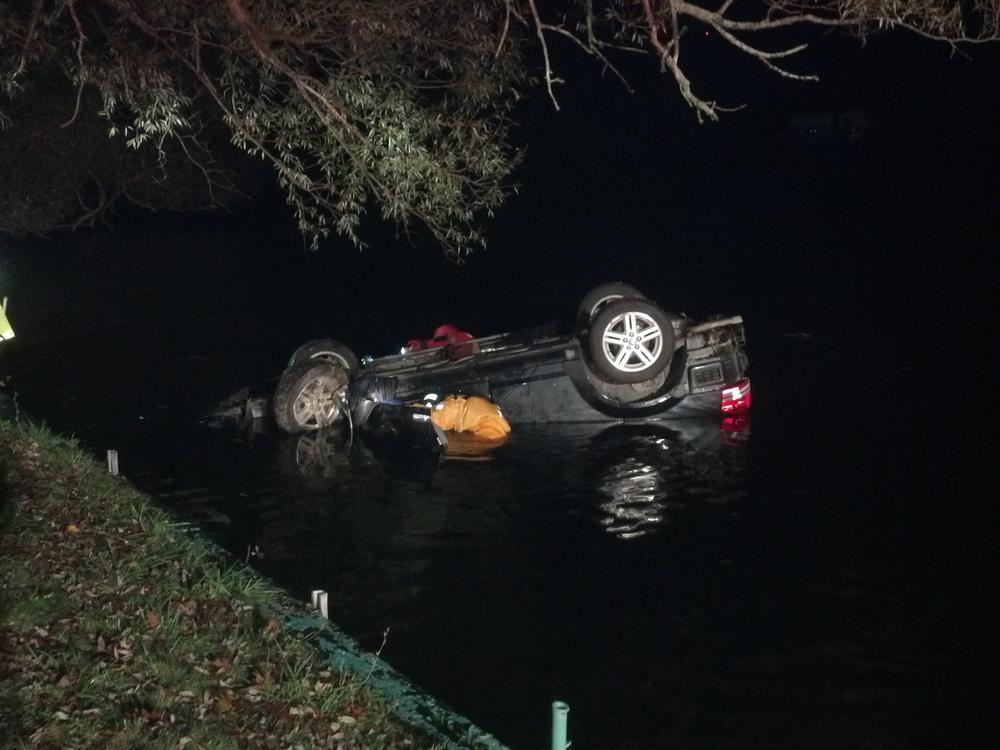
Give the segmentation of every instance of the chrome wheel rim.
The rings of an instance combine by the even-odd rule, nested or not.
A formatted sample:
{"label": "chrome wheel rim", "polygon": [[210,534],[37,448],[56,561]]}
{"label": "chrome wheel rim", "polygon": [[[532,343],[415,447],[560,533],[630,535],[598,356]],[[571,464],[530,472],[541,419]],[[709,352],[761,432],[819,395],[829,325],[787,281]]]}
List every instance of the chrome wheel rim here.
{"label": "chrome wheel rim", "polygon": [[664,336],[660,325],[648,314],[636,311],[631,311],[615,316],[603,330],[602,341],[603,353],[608,362],[616,369],[622,372],[640,372],[650,367],[657,361],[663,350]]}
{"label": "chrome wheel rim", "polygon": [[318,429],[334,423],[340,415],[340,397],[343,386],[339,386],[327,378],[317,378],[304,386],[293,402],[292,410],[296,423],[304,427]]}

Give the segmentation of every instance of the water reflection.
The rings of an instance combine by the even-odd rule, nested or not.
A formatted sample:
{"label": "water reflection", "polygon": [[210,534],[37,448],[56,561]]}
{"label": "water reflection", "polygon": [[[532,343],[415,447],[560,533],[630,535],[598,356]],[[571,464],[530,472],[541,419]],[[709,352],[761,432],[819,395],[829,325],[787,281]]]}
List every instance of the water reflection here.
{"label": "water reflection", "polygon": [[[187,439],[167,483],[147,486],[184,518],[198,521],[215,539],[304,600],[315,587],[330,592],[332,618],[369,648],[378,648],[387,625],[393,633],[385,658],[457,707],[493,722],[496,715],[448,687],[478,680],[508,694],[536,681],[536,693],[558,674],[577,681],[575,664],[588,673],[579,684],[592,680],[591,670],[647,669],[649,654],[618,646],[613,661],[585,660],[579,655],[598,652],[630,633],[649,643],[668,631],[674,644],[689,631],[692,590],[687,584],[732,555],[713,540],[730,522],[745,494],[747,453],[731,430],[722,434],[718,418],[633,426],[597,424],[519,426],[504,444],[483,444],[459,436],[444,453],[436,444],[359,431],[352,440],[340,431],[289,436],[266,430],[228,433],[206,429],[195,449]],[[568,623],[586,620],[588,628],[566,630]],[[518,739],[513,718],[504,732]],[[533,694],[530,703],[543,704],[546,696]],[[161,482],[165,455],[157,454]]]}
{"label": "water reflection", "polygon": [[184,450],[187,465],[175,467],[174,475],[152,489],[179,513],[204,525],[217,539],[242,557],[247,548],[264,551],[270,572],[294,589],[309,590],[315,580],[284,580],[285,575],[316,577],[312,570],[356,570],[377,556],[387,561],[397,554],[413,562],[419,550],[476,544],[499,545],[555,523],[571,534],[581,525],[618,541],[641,539],[659,531],[689,509],[729,502],[744,495],[747,432],[708,418],[642,426],[572,425],[522,426],[504,443],[485,443],[466,436],[453,436],[445,452],[434,441],[414,441],[361,432],[352,438],[340,430],[285,436],[260,425],[239,434],[210,431],[213,440],[194,455]]}
{"label": "water reflection", "polygon": [[286,473],[298,474],[307,479],[334,479],[346,469],[348,462],[344,439],[339,432],[324,430],[309,432],[296,436],[289,436],[280,442],[278,459],[279,464]]}
{"label": "water reflection", "polygon": [[666,425],[624,426],[603,430],[592,438],[589,452],[599,470],[597,491],[604,499],[598,506],[603,515],[600,522],[606,531],[621,540],[635,539],[654,532],[670,520],[669,510],[684,507],[687,500],[697,493],[710,494],[713,501],[725,500],[742,493],[742,487],[734,482],[733,467],[726,468],[725,459],[734,457],[726,449],[742,445],[749,437],[749,422],[719,425],[716,420],[687,420]]}
{"label": "water reflection", "polygon": [[600,505],[600,509],[607,515],[601,522],[609,532],[621,539],[630,539],[644,535],[655,529],[664,519],[666,493],[655,467],[634,458],[628,458],[613,468],[600,486],[600,492],[611,498]]}
{"label": "water reflection", "polygon": [[473,435],[464,433],[449,433],[447,446],[444,451],[444,460],[456,461],[483,462],[492,460],[495,452],[510,439],[509,435],[497,440],[483,440]]}
{"label": "water reflection", "polygon": [[[418,506],[408,511],[410,533],[414,533],[414,520],[426,514],[427,507],[448,506],[454,527],[478,527],[478,533],[490,533],[490,518],[498,523],[512,514],[527,518],[544,511],[575,515],[586,509],[580,503],[592,502],[599,528],[623,541],[651,534],[670,521],[670,515],[698,499],[717,504],[742,494],[742,452],[737,448],[747,440],[749,423],[726,424],[710,419],[636,426],[570,425],[521,428],[509,441],[491,442],[460,434],[451,435],[444,450],[436,442],[400,440],[398,435],[384,436],[361,433],[351,438],[341,431],[306,433],[298,436],[274,435],[277,468],[292,481],[286,489],[312,497],[329,508],[333,496],[341,507],[351,497],[381,495],[385,489],[372,486],[371,479],[379,477],[405,482],[396,492],[399,499],[411,497]],[[544,495],[543,504],[526,501]],[[420,533],[438,533],[429,528]]]}

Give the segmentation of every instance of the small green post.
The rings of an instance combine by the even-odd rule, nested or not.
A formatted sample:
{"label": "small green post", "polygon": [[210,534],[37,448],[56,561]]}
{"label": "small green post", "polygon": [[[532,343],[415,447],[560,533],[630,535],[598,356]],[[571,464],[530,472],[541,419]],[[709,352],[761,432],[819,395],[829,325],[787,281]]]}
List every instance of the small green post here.
{"label": "small green post", "polygon": [[559,701],[552,702],[552,731],[551,750],[566,750],[570,744],[567,741],[567,718],[569,710],[569,706],[565,702]]}

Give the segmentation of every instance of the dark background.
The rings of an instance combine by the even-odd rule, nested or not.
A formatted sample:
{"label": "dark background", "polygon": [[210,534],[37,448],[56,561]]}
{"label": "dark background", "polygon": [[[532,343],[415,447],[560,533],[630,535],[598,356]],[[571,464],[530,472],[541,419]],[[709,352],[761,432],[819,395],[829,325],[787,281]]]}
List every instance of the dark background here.
{"label": "dark background", "polygon": [[[360,350],[381,352],[446,320],[479,334],[567,314],[589,287],[608,279],[628,280],[665,307],[692,315],[740,311],[757,330],[816,333],[903,348],[923,356],[941,353],[941,336],[968,335],[971,326],[986,324],[995,280],[996,211],[1000,188],[1000,55],[990,46],[971,49],[966,57],[939,45],[898,35],[860,43],[834,35],[816,40],[820,51],[800,63],[822,76],[819,84],[782,80],[746,60],[725,58],[715,66],[691,63],[691,75],[705,94],[746,108],[700,126],[667,77],[657,75],[651,60],[625,68],[635,95],[569,50],[556,50],[567,84],[557,89],[561,110],[557,113],[539,88],[519,108],[516,141],[526,150],[517,193],[499,212],[488,233],[489,247],[456,267],[417,231],[408,238],[372,219],[362,253],[333,237],[318,254],[307,253],[276,190],[231,215],[175,217],[137,212],[116,217],[116,232],[7,246],[1,283],[26,338],[48,337],[66,320],[38,320],[29,309],[44,298],[54,310],[69,288],[85,284],[91,296],[73,301],[100,337],[125,321],[170,306],[187,336],[219,311],[245,305],[247,328],[260,327],[257,347],[287,350],[302,336],[334,335]],[[794,115],[836,115],[861,109],[873,123],[863,140],[804,144],[789,121]]]}

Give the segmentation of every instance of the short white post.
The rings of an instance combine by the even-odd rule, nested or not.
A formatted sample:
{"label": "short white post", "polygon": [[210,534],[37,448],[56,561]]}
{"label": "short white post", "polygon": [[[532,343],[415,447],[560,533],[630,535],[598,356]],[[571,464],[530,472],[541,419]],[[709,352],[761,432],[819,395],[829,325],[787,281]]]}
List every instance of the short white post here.
{"label": "short white post", "polygon": [[567,741],[567,719],[569,711],[569,705],[562,701],[556,701],[552,703],[552,725],[551,750],[567,750],[571,743]]}
{"label": "short white post", "polygon": [[107,450],[107,465],[109,474],[115,476],[119,475],[118,452],[115,450]]}
{"label": "short white post", "polygon": [[323,590],[311,590],[313,608],[318,609],[320,613],[325,619],[329,619],[328,600],[328,593]]}

